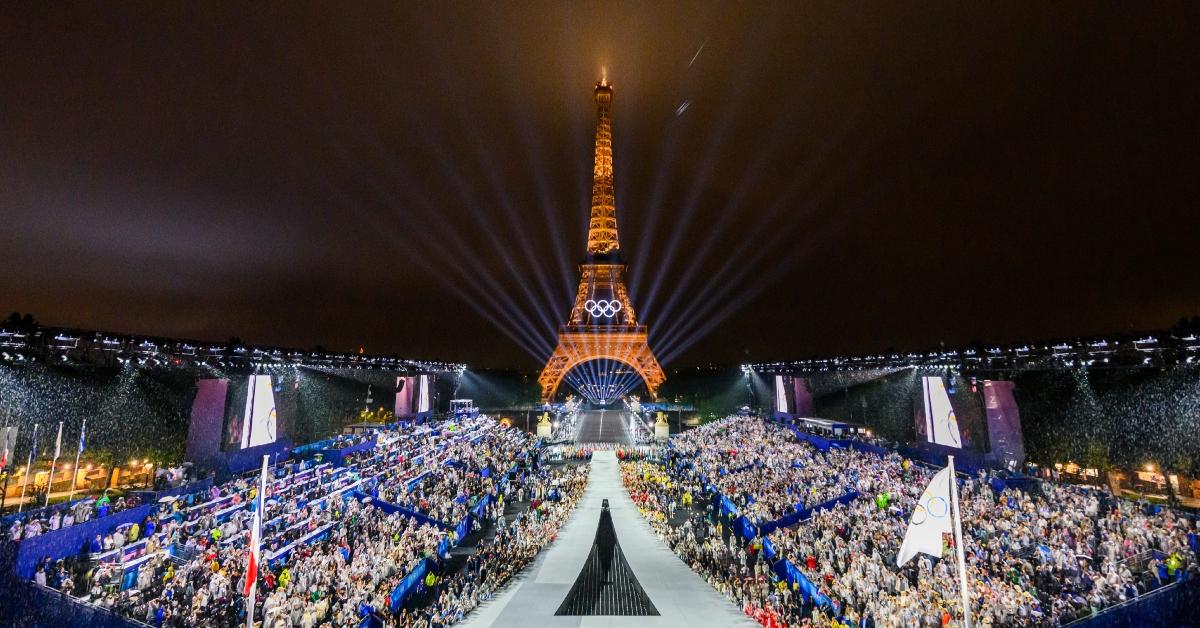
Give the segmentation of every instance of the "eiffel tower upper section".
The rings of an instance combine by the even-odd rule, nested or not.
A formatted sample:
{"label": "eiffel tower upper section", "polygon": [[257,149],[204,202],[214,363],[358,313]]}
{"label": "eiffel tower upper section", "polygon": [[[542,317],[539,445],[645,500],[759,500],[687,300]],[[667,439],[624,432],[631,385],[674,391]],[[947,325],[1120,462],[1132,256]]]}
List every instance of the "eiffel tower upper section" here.
{"label": "eiffel tower upper section", "polygon": [[604,78],[595,84],[594,95],[597,111],[594,145],[593,180],[587,242],[587,257],[580,267],[580,288],[569,320],[568,327],[605,327],[632,328],[638,326],[636,312],[629,300],[624,279],[625,266],[620,255],[613,171],[612,128],[611,108],[613,99],[613,86]]}

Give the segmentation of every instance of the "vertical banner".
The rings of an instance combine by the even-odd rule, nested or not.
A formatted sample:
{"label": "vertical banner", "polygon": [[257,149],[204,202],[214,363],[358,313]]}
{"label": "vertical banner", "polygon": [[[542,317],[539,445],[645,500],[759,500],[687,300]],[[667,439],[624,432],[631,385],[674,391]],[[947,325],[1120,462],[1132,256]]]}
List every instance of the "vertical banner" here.
{"label": "vertical banner", "polygon": [[983,385],[984,400],[991,451],[1002,456],[1006,463],[1016,468],[1024,463],[1023,435],[1019,411],[1013,392],[1015,383],[1008,381],[996,381],[984,380]]}
{"label": "vertical banner", "polygon": [[214,456],[220,451],[229,383],[229,379],[199,379],[197,383],[197,392],[193,402],[189,428],[187,436],[186,455],[187,460],[203,464]]}
{"label": "vertical banner", "polygon": [[803,417],[809,417],[814,416],[814,403],[812,394],[808,386],[807,379],[802,377],[795,377],[793,381],[794,399],[794,405],[793,410],[796,416]]}
{"label": "vertical banner", "polygon": [[413,378],[408,376],[401,377],[399,375],[396,379],[396,386],[395,415],[399,418],[406,418],[412,416],[412,400]]}

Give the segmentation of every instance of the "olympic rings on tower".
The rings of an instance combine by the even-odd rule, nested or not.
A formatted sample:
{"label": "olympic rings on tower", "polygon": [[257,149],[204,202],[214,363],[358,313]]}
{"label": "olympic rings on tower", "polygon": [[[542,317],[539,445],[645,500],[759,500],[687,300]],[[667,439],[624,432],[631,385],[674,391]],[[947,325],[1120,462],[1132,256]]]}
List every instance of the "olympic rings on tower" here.
{"label": "olympic rings on tower", "polygon": [[590,313],[593,317],[601,317],[610,318],[623,309],[622,303],[618,299],[608,300],[589,300],[584,303],[584,309]]}

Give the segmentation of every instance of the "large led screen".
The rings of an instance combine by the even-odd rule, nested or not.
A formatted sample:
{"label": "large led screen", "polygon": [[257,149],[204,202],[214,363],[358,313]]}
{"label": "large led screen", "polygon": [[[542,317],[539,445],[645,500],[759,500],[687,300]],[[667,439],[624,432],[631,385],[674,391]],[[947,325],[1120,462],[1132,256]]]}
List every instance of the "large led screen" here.
{"label": "large led screen", "polygon": [[415,410],[417,414],[426,413],[431,411],[430,391],[430,375],[420,375],[417,379],[417,388],[414,392],[416,398],[414,401],[416,408]]}
{"label": "large led screen", "polygon": [[277,413],[272,383],[270,375],[256,375],[251,377],[248,387],[250,391],[247,395],[243,417],[243,431],[241,441],[241,448],[252,447],[275,442],[277,435]]}
{"label": "large led screen", "polygon": [[787,388],[784,379],[783,375],[775,375],[775,389],[774,393],[775,401],[775,411],[780,414],[785,414],[789,413]]}
{"label": "large led screen", "polygon": [[229,389],[231,400],[227,407],[226,425],[224,443],[224,449],[243,449],[276,442],[279,435],[280,424],[276,402],[276,386],[271,375],[251,375],[240,381],[232,380]]}
{"label": "large led screen", "polygon": [[922,377],[924,409],[925,435],[927,441],[942,445],[961,448],[963,444],[957,416],[946,388],[944,380],[940,377],[927,377]]}

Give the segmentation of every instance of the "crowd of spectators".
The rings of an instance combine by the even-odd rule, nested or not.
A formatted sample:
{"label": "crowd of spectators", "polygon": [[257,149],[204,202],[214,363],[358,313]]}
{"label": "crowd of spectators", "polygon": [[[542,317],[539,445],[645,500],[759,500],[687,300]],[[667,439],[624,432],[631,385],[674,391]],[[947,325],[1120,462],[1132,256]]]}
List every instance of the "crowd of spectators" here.
{"label": "crowd of spectators", "polygon": [[[434,525],[419,525],[412,519],[395,514],[387,515],[368,504],[369,498],[347,500],[334,506],[331,519],[338,523],[327,538],[310,545],[300,545],[283,561],[264,570],[259,587],[257,616],[266,628],[301,626],[311,627],[326,621],[338,626],[355,625],[367,614],[386,611],[387,594],[416,563],[433,553],[444,533]],[[190,548],[198,557],[180,566],[162,556],[140,571],[138,586],[125,592],[104,594],[103,589],[93,588],[98,603],[157,626],[231,626],[244,622],[242,588],[245,576],[246,552],[231,552],[205,540],[192,538]]]}
{"label": "crowd of spectators", "polygon": [[[121,512],[142,504],[135,493],[125,496],[123,492],[105,489],[99,495],[82,497],[67,503],[52,505],[5,517],[9,540],[17,541],[45,533]],[[185,464],[172,467],[156,467],[153,477],[154,488],[158,490],[183,486],[189,479],[189,469]],[[81,486],[80,494],[86,490]]]}
{"label": "crowd of spectators", "polygon": [[742,513],[758,524],[765,523],[846,494],[853,487],[855,470],[831,458],[838,456],[838,451],[822,452],[805,442],[797,440],[792,432],[756,418],[730,417],[678,436],[672,441],[676,450],[689,458],[700,475],[711,481],[722,494],[732,499]]}
{"label": "crowd of spectators", "polygon": [[108,490],[96,498],[80,499],[68,505],[50,507],[37,510],[25,515],[13,517],[9,527],[8,535],[10,540],[17,541],[37,536],[49,531],[70,527],[76,524],[85,522],[97,517],[102,517],[141,505],[137,496],[119,497],[114,500],[109,497]]}
{"label": "crowd of spectators", "polygon": [[[733,532],[727,519],[721,518],[713,508],[704,506],[702,482],[695,473],[683,474],[656,463],[645,461],[632,461],[621,464],[622,479],[639,511],[647,518],[655,534],[721,595],[763,625],[772,628],[813,625],[828,626],[824,610],[815,608],[793,587],[773,576],[770,563],[764,556],[762,542],[746,540]],[[810,624],[814,619],[821,623]]]}
{"label": "crowd of spectators", "polygon": [[431,604],[412,613],[404,613],[396,620],[400,628],[422,628],[448,626],[461,620],[482,602],[491,599],[501,587],[524,568],[546,546],[553,542],[586,487],[588,476],[588,466],[567,465],[543,471],[528,478],[508,493],[515,500],[523,502],[528,498],[528,510],[519,511],[510,522],[504,514],[505,504],[503,499],[490,505],[488,518],[495,522],[495,537],[480,542],[477,552],[469,557],[462,569],[441,581],[435,576],[427,581],[433,588],[433,600]]}
{"label": "crowd of spectators", "polygon": [[[354,625],[370,614],[394,621],[387,594],[426,557],[438,560],[437,548],[453,540],[453,528],[481,499],[496,500],[486,519],[503,512],[504,495],[536,496],[535,509],[507,527],[503,543],[481,556],[506,560],[506,569],[516,564],[512,551],[526,550],[552,526],[555,531],[575,498],[549,502],[544,496],[560,486],[576,489],[579,473],[565,479],[537,471],[535,439],[484,417],[412,430],[380,433],[374,449],[348,458],[346,467],[292,459],[273,467],[264,501],[263,548],[255,615],[266,626]],[[182,496],[151,517],[89,542],[80,557],[39,564],[34,580],[115,612],[158,626],[232,626],[245,623],[245,601],[241,593],[258,487],[256,472],[202,492]],[[494,571],[493,577],[480,579],[474,588],[482,590],[495,584],[502,569],[481,558],[475,573]],[[140,562],[133,585],[125,579],[129,559]],[[399,513],[392,506],[407,508],[430,517],[423,520]],[[395,501],[385,509],[370,503]],[[421,626],[417,613],[404,614]]]}
{"label": "crowd of spectators", "polygon": [[[1007,488],[996,494],[986,474],[961,481],[960,498],[972,611],[977,625],[1057,625],[1136,597],[1163,584],[1166,579],[1182,576],[1185,562],[1194,570],[1196,561],[1187,536],[1195,533],[1194,521],[1167,509],[1152,515],[1132,502],[1113,498],[1106,488],[1087,489],[1044,482],[1036,492]],[[953,562],[920,555],[902,568],[895,568],[896,557],[917,500],[933,473],[894,454],[881,458],[872,454],[853,453],[871,461],[872,477],[859,487],[865,498],[814,514],[809,522],[776,531],[771,537],[783,558],[791,560],[812,582],[821,582],[847,618],[871,617],[880,626],[901,626],[955,615],[960,597]],[[1149,557],[1154,550],[1172,565],[1170,569],[1159,569]]]}
{"label": "crowd of spectators", "polygon": [[[957,622],[961,614],[955,561],[920,555],[897,569],[896,557],[917,500],[936,470],[892,453],[882,456],[849,448],[819,452],[796,442],[790,431],[756,419],[730,418],[676,437],[675,448],[691,463],[667,467],[643,464],[631,468],[625,481],[663,538],[718,590],[767,622],[826,621],[832,618],[853,626],[942,626]],[[1104,609],[1196,572],[1196,522],[1177,511],[1115,498],[1106,487],[1082,487],[1044,482],[1031,489],[994,488],[987,473],[959,479],[964,541],[974,624],[982,626],[1054,626]],[[759,523],[784,511],[778,496],[809,492],[808,481],[841,493],[857,491],[859,499],[815,512],[811,518],[768,535],[780,558],[790,562],[832,602],[826,609],[813,608],[810,601],[787,593],[787,584],[763,587],[758,580],[761,538],[728,541],[728,522],[713,515],[670,524],[679,502],[692,501],[708,482],[734,501],[741,511]],[[779,473],[760,471],[761,467],[781,469]],[[773,507],[754,507],[765,501]]]}
{"label": "crowd of spectators", "polygon": [[627,445],[615,443],[592,443],[594,444],[570,445],[557,445],[546,449],[543,458],[550,461],[591,460],[594,451],[614,451],[618,459],[662,458],[665,451],[664,447],[652,445]]}

